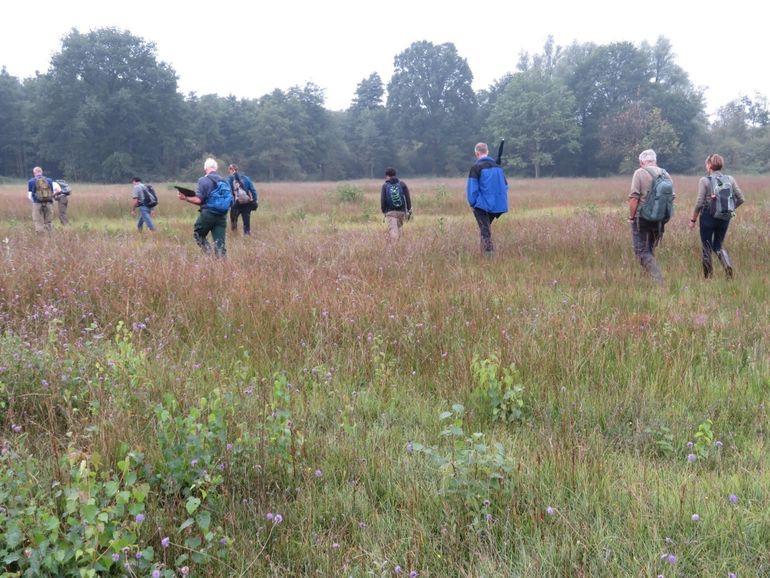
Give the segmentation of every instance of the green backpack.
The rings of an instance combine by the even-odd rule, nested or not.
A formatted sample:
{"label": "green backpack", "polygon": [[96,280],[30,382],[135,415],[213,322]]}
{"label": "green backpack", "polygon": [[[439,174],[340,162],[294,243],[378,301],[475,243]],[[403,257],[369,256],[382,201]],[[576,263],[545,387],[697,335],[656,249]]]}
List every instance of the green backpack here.
{"label": "green backpack", "polygon": [[672,181],[667,172],[663,170],[657,175],[650,167],[644,167],[651,176],[652,180],[651,188],[647,195],[644,203],[639,210],[639,216],[646,221],[652,222],[665,223],[672,217],[673,213],[674,190]]}

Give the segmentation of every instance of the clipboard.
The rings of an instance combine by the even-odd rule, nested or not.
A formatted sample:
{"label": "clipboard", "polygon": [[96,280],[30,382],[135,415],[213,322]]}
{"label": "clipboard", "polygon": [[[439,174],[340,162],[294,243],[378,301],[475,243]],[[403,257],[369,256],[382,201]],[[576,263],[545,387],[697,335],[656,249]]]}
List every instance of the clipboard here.
{"label": "clipboard", "polygon": [[176,185],[174,185],[175,190],[176,189],[186,197],[190,197],[195,196],[195,191],[191,189],[184,187]]}

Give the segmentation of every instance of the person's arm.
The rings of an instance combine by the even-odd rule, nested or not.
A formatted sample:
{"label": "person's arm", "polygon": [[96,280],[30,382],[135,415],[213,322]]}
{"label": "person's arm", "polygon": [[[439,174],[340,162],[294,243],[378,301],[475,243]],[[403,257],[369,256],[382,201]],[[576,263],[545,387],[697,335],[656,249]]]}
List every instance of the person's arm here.
{"label": "person's arm", "polygon": [[470,207],[475,207],[476,202],[479,194],[479,185],[480,171],[477,165],[474,165],[471,169],[468,177],[466,189],[467,195],[467,200]]}
{"label": "person's arm", "polygon": [[694,229],[696,223],[699,215],[705,206],[707,193],[711,185],[710,177],[704,177],[699,180],[696,201],[692,211],[688,226],[690,230]]}
{"label": "person's arm", "polygon": [[641,174],[647,172],[642,169],[637,169],[634,173],[631,184],[630,192],[628,197],[629,221],[630,222],[635,220],[637,213],[642,189]]}
{"label": "person's arm", "polygon": [[736,199],[735,205],[736,209],[745,202],[745,198],[739,186],[733,177],[729,177],[732,181],[732,185],[734,194]]}
{"label": "person's arm", "polygon": [[202,200],[197,195],[195,196],[186,196],[182,193],[178,191],[178,199],[182,201],[185,201],[192,204],[200,205],[202,204]]}
{"label": "person's arm", "polygon": [[639,199],[636,197],[631,197],[628,202],[629,208],[629,221],[633,221],[636,217],[638,207]]}
{"label": "person's arm", "polygon": [[411,212],[412,208],[411,198],[410,197],[410,193],[407,185],[402,180],[402,185],[406,203],[406,208],[408,212]]}
{"label": "person's arm", "polygon": [[386,183],[383,183],[382,187],[381,188],[381,211],[384,215],[385,214],[386,210]]}

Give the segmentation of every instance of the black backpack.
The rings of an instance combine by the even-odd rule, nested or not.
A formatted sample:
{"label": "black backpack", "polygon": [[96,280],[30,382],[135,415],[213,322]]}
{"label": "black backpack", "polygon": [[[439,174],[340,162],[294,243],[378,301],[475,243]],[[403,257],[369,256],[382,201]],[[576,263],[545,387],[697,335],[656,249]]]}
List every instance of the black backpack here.
{"label": "black backpack", "polygon": [[148,208],[154,208],[158,203],[158,198],[156,193],[152,185],[143,183],[144,189],[143,196],[142,205]]}
{"label": "black backpack", "polygon": [[389,182],[385,184],[386,188],[386,195],[390,202],[390,206],[395,210],[406,211],[406,203],[402,185],[400,181],[395,183]]}

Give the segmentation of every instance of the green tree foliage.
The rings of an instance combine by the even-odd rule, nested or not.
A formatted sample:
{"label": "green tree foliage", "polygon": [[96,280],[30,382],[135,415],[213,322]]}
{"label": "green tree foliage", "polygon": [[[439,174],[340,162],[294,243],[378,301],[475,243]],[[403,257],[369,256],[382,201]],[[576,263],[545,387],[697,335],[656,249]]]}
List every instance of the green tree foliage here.
{"label": "green tree foliage", "polygon": [[450,43],[438,45],[425,41],[415,42],[395,58],[395,71],[388,85],[387,107],[390,121],[401,145],[402,164],[410,164],[413,172],[437,174],[445,174],[468,164],[469,149],[472,145],[476,114],[476,98],[471,86],[473,77],[466,60],[460,57],[454,45]]}
{"label": "green tree foliage", "polygon": [[579,128],[575,115],[575,98],[560,81],[549,77],[546,71],[539,67],[514,74],[498,98],[488,121],[488,132],[508,139],[508,164],[528,170],[536,178],[540,177],[543,167],[553,165],[555,156],[562,152],[575,153],[579,148]]}
{"label": "green tree foliage", "polygon": [[560,48],[550,36],[539,54],[521,53],[512,70],[475,95],[471,70],[452,43],[415,42],[394,58],[394,72],[386,89],[376,72],[360,81],[349,110],[333,113],[325,109],[323,90],[311,83],[247,100],[221,94],[222,83],[214,74],[208,94],[179,95],[174,69],[157,59],[154,45],[123,30],[104,28],[83,34],[74,29],[62,39],[61,51],[53,56],[48,72],[21,81],[0,71],[0,175],[27,176],[32,165],[42,165],[48,173],[76,180],[124,181],[136,173],[148,178],[191,178],[199,174],[201,160],[208,155],[237,164],[259,180],[375,178],[389,164],[410,175],[464,175],[474,142],[506,137],[508,166],[533,174],[600,176],[628,171],[643,148],[655,147],[661,164],[673,172],[699,171],[706,152],[721,152],[733,170],[770,170],[770,116],[765,96],[741,97],[723,107],[711,126],[705,116],[702,90],[693,86],[666,38],[636,46],[626,41],[608,44],[577,43]]}
{"label": "green tree foliage", "polygon": [[743,96],[728,103],[719,109],[713,123],[707,152],[700,156],[713,152],[719,152],[725,159],[726,165],[733,171],[738,170],[764,172],[770,169],[770,113],[766,97],[758,94],[753,99],[747,96]]}
{"label": "green tree foliage", "polygon": [[355,174],[362,175],[372,178],[379,176],[387,165],[394,163],[394,151],[391,145],[392,138],[385,108],[383,104],[384,86],[380,77],[376,72],[359,83],[348,116],[346,139],[352,150],[356,151],[354,163]]}
{"label": "green tree foliage", "polygon": [[18,79],[9,75],[5,67],[0,70],[0,174],[22,174],[26,173],[25,160],[25,136],[27,132],[25,124],[24,101],[24,88]]}
{"label": "green tree foliage", "polygon": [[156,60],[154,44],[112,27],[83,34],[74,29],[63,39],[62,50],[53,57],[50,71],[44,76],[36,117],[40,122],[39,148],[45,157],[53,159],[73,178],[97,180],[127,180],[133,173],[162,173],[164,160],[173,159],[180,134],[179,120],[182,112],[182,98],[177,92],[176,74],[169,66]]}

